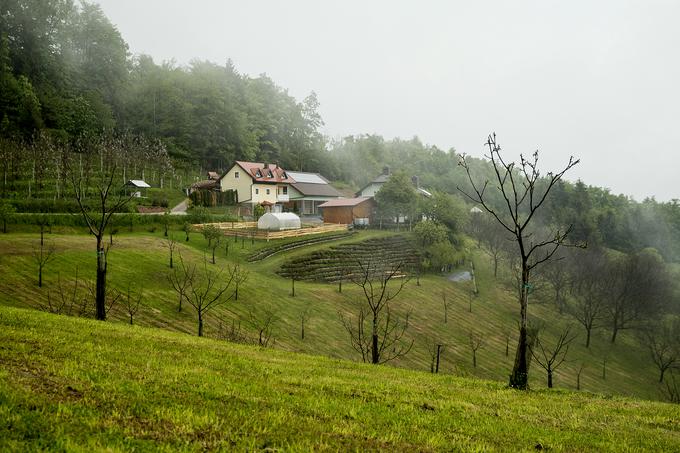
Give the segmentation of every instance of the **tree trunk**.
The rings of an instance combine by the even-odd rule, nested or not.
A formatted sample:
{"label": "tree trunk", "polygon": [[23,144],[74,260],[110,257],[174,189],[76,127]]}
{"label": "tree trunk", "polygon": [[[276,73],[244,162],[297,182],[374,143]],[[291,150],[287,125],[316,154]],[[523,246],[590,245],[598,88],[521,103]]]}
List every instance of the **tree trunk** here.
{"label": "tree trunk", "polygon": [[303,318],[301,321],[301,339],[304,340],[305,336],[305,322]]}
{"label": "tree trunk", "polygon": [[437,345],[437,349],[436,364],[435,373],[438,373],[439,371],[440,359],[441,345]]}
{"label": "tree trunk", "polygon": [[511,387],[524,390],[528,389],[528,340],[527,329],[528,321],[527,316],[528,294],[528,282],[529,278],[528,271],[524,270],[522,274],[522,284],[520,296],[520,327],[518,343],[514,365],[509,384]]}
{"label": "tree trunk", "polygon": [[591,336],[591,331],[592,327],[586,327],[587,332],[585,348],[589,348],[590,344]]}
{"label": "tree trunk", "polygon": [[379,341],[378,336],[378,330],[377,317],[374,313],[373,317],[372,328],[372,346],[371,344],[372,362],[374,364],[379,364],[379,354],[378,345]]}
{"label": "tree trunk", "polygon": [[199,309],[198,312],[198,336],[201,337],[203,336],[203,324],[202,313]]}
{"label": "tree trunk", "polygon": [[664,379],[664,375],[666,370],[666,368],[662,368],[660,371],[660,374],[659,383],[663,383]]}
{"label": "tree trunk", "polygon": [[39,268],[39,277],[38,286],[41,287],[42,287],[42,265],[40,265]]}
{"label": "tree trunk", "polygon": [[180,294],[179,297],[178,313],[179,312],[183,311],[182,310],[182,304],[183,294]]}
{"label": "tree trunk", "polygon": [[95,302],[96,310],[96,320],[106,320],[106,275],[107,269],[106,256],[102,241],[102,236],[97,236],[97,262],[96,285],[96,298]]}
{"label": "tree trunk", "polygon": [[475,369],[477,365],[476,356],[476,351],[473,350],[473,366]]}
{"label": "tree trunk", "polygon": [[548,370],[548,380],[547,382],[548,388],[553,388],[553,375],[552,370]]}
{"label": "tree trunk", "polygon": [[619,328],[618,324],[616,323],[614,323],[613,328],[611,340],[612,345],[613,344],[615,343]]}
{"label": "tree trunk", "polygon": [[172,270],[173,266],[173,252],[174,251],[170,250],[170,257],[169,266]]}

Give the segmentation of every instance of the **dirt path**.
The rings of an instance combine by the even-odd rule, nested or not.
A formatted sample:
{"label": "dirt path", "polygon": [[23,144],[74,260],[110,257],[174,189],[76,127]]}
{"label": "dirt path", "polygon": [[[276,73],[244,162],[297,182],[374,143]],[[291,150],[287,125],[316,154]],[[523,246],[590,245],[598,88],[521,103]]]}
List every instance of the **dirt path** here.
{"label": "dirt path", "polygon": [[187,215],[188,201],[190,200],[186,199],[180,203],[176,206],[171,209],[170,214],[173,215]]}

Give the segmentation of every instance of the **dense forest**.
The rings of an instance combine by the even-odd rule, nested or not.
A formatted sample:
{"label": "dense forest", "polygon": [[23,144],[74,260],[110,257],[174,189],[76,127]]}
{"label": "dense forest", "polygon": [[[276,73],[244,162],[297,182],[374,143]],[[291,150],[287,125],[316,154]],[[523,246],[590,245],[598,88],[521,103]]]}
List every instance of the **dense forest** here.
{"label": "dense forest", "polygon": [[[171,62],[155,62],[149,55],[132,55],[123,37],[95,3],[66,0],[3,0],[0,6],[0,131],[4,167],[3,197],[34,197],[29,184],[12,184],[11,188],[21,187],[22,192],[5,190],[9,179],[22,177],[7,166],[14,160],[33,161],[32,169],[35,180],[36,163],[45,160],[27,153],[42,148],[35,143],[50,143],[49,148],[79,141],[82,137],[106,134],[126,134],[161,143],[163,150],[150,155],[148,145],[139,154],[140,168],[158,161],[158,155],[163,156],[163,168],[155,169],[157,185],[168,168],[190,168],[197,172],[226,169],[234,159],[277,162],[285,168],[320,172],[339,185],[355,189],[377,176],[385,165],[409,175],[418,175],[423,187],[462,199],[458,187],[468,187],[455,150],[444,150],[423,143],[416,138],[387,140],[376,135],[356,135],[332,142],[320,132],[323,121],[318,111],[320,101],[314,92],[299,102],[266,75],[254,77],[240,73],[233,62],[193,61],[184,67]],[[573,225],[572,239],[629,253],[653,247],[668,261],[680,261],[680,201],[658,202],[651,198],[640,202],[584,183],[563,181],[555,188],[540,221],[546,225]],[[471,159],[477,177],[490,176],[491,168],[485,159]]]}

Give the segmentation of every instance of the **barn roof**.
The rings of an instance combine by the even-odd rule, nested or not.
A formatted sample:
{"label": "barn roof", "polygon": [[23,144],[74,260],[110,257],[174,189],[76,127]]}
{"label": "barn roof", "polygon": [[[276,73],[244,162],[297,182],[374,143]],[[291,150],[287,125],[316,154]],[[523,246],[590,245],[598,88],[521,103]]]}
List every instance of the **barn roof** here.
{"label": "barn roof", "polygon": [[132,186],[138,188],[150,188],[151,186],[144,181],[142,180],[130,180],[125,184],[128,186]]}
{"label": "barn roof", "polygon": [[328,201],[320,205],[319,204],[319,208],[334,207],[349,207],[356,206],[366,201],[371,199],[371,197],[357,197],[355,198],[342,198]]}

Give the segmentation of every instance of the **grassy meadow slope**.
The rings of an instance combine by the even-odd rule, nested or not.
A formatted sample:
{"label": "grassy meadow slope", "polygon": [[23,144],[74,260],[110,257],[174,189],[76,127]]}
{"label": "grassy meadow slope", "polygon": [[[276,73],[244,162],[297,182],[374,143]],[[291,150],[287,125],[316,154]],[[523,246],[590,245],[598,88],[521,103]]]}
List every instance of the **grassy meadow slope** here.
{"label": "grassy meadow slope", "polygon": [[680,447],[680,405],[557,390],[514,391],[499,382],[361,364],[316,356],[241,345],[162,330],[68,317],[0,306],[0,450],[61,450],[78,451],[157,450],[170,451],[283,449],[293,451],[326,450],[375,450],[398,451],[460,450],[512,451],[546,449],[557,451],[677,451]]}
{"label": "grassy meadow slope", "polygon": [[[407,356],[391,363],[398,367],[429,371],[430,357],[425,343],[436,340],[446,345],[442,357],[441,371],[447,374],[496,380],[504,384],[512,366],[515,338],[510,341],[510,355],[506,357],[504,331],[514,332],[518,310],[512,292],[494,279],[488,257],[471,246],[480,293],[472,301],[472,312],[469,312],[470,283],[452,283],[444,277],[429,275],[422,278],[420,287],[412,280],[394,304],[400,314],[412,309],[408,334],[414,341],[413,349]],[[218,250],[217,266],[240,261],[250,272],[249,279],[240,290],[238,301],[230,301],[207,315],[206,335],[214,337],[234,325],[251,334],[255,332],[248,320],[268,310],[277,314],[274,336],[276,349],[322,355],[334,358],[357,360],[359,356],[350,348],[347,334],[340,323],[339,313],[354,313],[361,296],[358,289],[346,283],[341,294],[336,284],[296,282],[296,297],[290,297],[291,282],[275,273],[285,261],[333,245],[393,234],[375,231],[365,231],[341,240],[294,249],[254,263],[246,263],[246,257],[254,251],[277,243],[230,241],[230,256],[225,259],[223,247]],[[110,284],[123,291],[130,284],[134,293],[143,287],[143,306],[135,319],[137,325],[163,328],[195,335],[196,329],[195,312],[187,305],[180,314],[177,310],[177,297],[167,281],[168,255],[161,233],[124,233],[114,238],[115,244],[109,255]],[[30,257],[39,237],[35,234],[11,233],[0,237],[0,305],[37,308],[46,301],[48,290],[55,296],[58,270],[63,285],[70,284],[77,266],[81,279],[94,280],[94,240],[85,234],[57,234],[45,236],[57,251],[55,260],[47,265],[44,288],[38,288],[36,266]],[[635,396],[650,399],[663,398],[655,369],[645,350],[631,332],[624,332],[612,347],[608,342],[606,332],[598,332],[589,351],[583,347],[583,338],[578,339],[570,350],[568,360],[555,374],[555,386],[574,390],[577,370],[584,364],[580,387],[586,391]],[[531,304],[530,309],[531,320],[544,326],[545,338],[549,342],[570,319],[561,315],[549,304]],[[186,259],[198,262],[203,260],[206,244],[201,235],[193,234],[189,243],[181,242],[180,247]],[[478,367],[473,367],[468,342],[470,332],[482,335],[486,341],[478,353]],[[531,373],[532,388],[545,387],[545,372],[534,363]],[[307,309],[311,312],[304,341],[300,337],[300,314]],[[443,322],[442,291],[453,303],[447,324]],[[126,315],[119,304],[110,314],[110,320],[125,323]],[[602,364],[606,356],[606,379],[602,379]],[[177,238],[183,238],[183,233],[176,231]]]}

